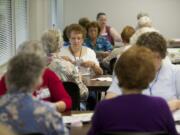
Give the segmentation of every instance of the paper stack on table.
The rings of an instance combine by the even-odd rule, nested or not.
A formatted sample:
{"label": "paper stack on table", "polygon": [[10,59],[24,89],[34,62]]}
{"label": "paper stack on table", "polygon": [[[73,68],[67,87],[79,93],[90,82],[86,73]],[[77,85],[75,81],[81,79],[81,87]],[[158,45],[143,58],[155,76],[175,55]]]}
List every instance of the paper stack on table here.
{"label": "paper stack on table", "polygon": [[66,123],[64,124],[69,123],[71,123],[80,122],[78,121],[83,122],[90,122],[91,120],[91,118],[93,114],[92,112],[90,113],[85,113],[77,114],[73,114],[70,116],[63,116],[63,123]]}
{"label": "paper stack on table", "polygon": [[92,80],[105,81],[112,81],[112,78],[110,77],[100,77],[91,79]]}

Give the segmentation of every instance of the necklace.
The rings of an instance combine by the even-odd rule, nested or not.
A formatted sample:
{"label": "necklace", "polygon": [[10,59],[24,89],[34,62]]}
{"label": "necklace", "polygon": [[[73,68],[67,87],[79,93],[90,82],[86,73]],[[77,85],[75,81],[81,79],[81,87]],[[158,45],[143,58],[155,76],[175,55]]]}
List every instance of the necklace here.
{"label": "necklace", "polygon": [[80,62],[79,64],[82,53],[82,48],[81,46],[80,53],[78,60],[74,53],[71,47],[69,45],[69,49],[74,58],[75,62],[75,65],[78,66],[80,65]]}
{"label": "necklace", "polygon": [[153,95],[152,90],[152,89],[154,85],[158,80],[158,77],[161,69],[161,65],[160,68],[157,73],[155,80],[153,81],[151,86],[149,86],[150,95],[152,96]]}

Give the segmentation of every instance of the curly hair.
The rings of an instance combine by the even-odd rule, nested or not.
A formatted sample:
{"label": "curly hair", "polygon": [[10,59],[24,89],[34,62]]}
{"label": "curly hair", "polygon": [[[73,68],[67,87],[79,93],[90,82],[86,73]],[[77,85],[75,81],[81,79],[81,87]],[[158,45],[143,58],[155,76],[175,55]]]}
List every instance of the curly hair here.
{"label": "curly hair", "polygon": [[55,29],[50,29],[42,35],[41,40],[44,48],[47,54],[49,53],[53,53],[59,50],[60,50],[60,49],[63,45],[63,40],[62,35],[60,31],[61,30]]}
{"label": "curly hair", "polygon": [[126,89],[133,90],[133,89],[140,90],[140,91],[148,87],[149,83],[154,79],[155,75],[155,67],[153,59],[153,52],[148,49],[144,47],[139,47],[135,45],[132,47],[124,52],[118,60],[115,66],[115,73],[117,77],[119,82],[119,86]]}
{"label": "curly hair", "polygon": [[29,91],[34,89],[34,87],[38,80],[45,66],[45,62],[43,58],[33,53],[21,53],[15,56],[9,61],[7,69],[6,78],[6,82],[9,90],[10,89],[15,89],[25,91],[29,90]]}
{"label": "curly hair", "polygon": [[100,29],[101,31],[99,24],[95,21],[91,21],[93,22],[88,23],[86,29],[87,29],[87,33],[89,29],[92,28],[97,28],[98,30],[98,36],[100,33]]}
{"label": "curly hair", "polygon": [[160,34],[156,32],[149,32],[142,34],[138,39],[136,43],[139,46],[147,47],[148,48],[152,51],[154,52],[158,52],[160,55],[162,59],[166,57],[167,51],[167,43],[163,36]]}
{"label": "curly hair", "polygon": [[86,36],[86,30],[79,24],[73,24],[69,25],[69,27],[67,29],[67,37],[70,38],[70,35],[72,31],[74,31],[78,34],[82,34],[83,36],[83,40]]}

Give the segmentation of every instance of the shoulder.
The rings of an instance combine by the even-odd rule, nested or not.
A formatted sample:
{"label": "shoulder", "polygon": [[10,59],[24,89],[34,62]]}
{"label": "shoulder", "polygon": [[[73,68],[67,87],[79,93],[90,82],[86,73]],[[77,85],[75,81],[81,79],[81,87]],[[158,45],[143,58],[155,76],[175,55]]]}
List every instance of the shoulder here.
{"label": "shoulder", "polygon": [[56,80],[60,81],[59,77],[57,76],[55,72],[48,68],[46,68],[43,75],[43,79],[45,80],[52,81],[56,81],[54,80],[58,81]]}

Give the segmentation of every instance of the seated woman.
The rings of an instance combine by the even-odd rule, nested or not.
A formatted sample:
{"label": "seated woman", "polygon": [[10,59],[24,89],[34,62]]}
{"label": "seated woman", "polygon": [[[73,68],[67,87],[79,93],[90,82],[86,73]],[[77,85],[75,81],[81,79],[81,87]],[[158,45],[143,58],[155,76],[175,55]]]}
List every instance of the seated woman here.
{"label": "seated woman", "polygon": [[154,79],[156,71],[155,68],[155,62],[153,52],[146,48],[134,46],[129,49],[123,53],[117,62],[115,68],[115,73],[118,79],[118,84],[122,89],[123,95],[117,97],[112,99],[101,101],[96,107],[94,115],[92,119],[92,126],[90,130],[88,135],[95,135],[102,132],[116,132],[120,131],[139,132],[152,132],[161,131],[166,132],[171,135],[178,135],[178,134],[175,128],[175,124],[171,113],[167,104],[165,100],[159,97],[154,97],[141,94],[143,90],[147,88],[150,82]]}
{"label": "seated woman", "polygon": [[85,40],[85,45],[90,48],[94,50],[95,51],[98,58],[98,59],[102,59],[108,56],[110,52],[111,50],[112,52],[112,47],[111,43],[105,38],[106,37],[100,36],[100,27],[97,22],[91,22],[87,25],[86,29],[87,27],[87,38]]}
{"label": "seated woman", "polygon": [[122,47],[113,49],[113,50],[107,57],[103,59],[103,64],[105,67],[109,66],[110,60],[114,58],[117,58],[117,56],[121,55],[124,51],[130,47],[130,44],[129,44],[131,36],[135,33],[135,29],[134,28],[130,26],[125,26],[127,27],[124,27],[121,33],[121,37],[123,42],[123,46]]}
{"label": "seated woman", "polygon": [[[72,105],[72,102],[70,97],[64,88],[64,87],[61,80],[59,78],[53,71],[48,68],[45,68],[45,70],[43,73],[43,82],[33,93],[36,98],[54,103],[54,104],[59,112],[62,112],[66,110],[70,110]],[[40,56],[44,58],[46,57],[43,47],[41,43],[37,41],[27,41],[20,45],[20,46],[18,49],[18,53],[33,53]],[[3,76],[0,82],[0,96],[6,93],[7,91],[7,85],[5,82],[6,75],[4,76]]]}
{"label": "seated woman", "polygon": [[117,32],[115,28],[112,27],[107,24],[107,17],[106,13],[100,12],[99,12],[96,17],[96,19],[101,29],[100,34],[102,36],[103,36],[108,39],[113,46],[115,45],[115,42],[121,42],[121,38],[119,33]]}
{"label": "seated woman", "polygon": [[63,45],[63,39],[62,39],[60,31],[53,29],[54,30],[49,30],[42,35],[41,39],[49,60],[48,67],[52,70],[58,75],[59,75],[62,81],[69,81],[74,82],[79,86],[80,90],[80,95],[82,100],[86,100],[88,96],[88,90],[86,86],[83,83],[81,79],[81,76],[77,71],[74,65],[68,61],[65,60],[61,58],[60,53],[60,49]]}
{"label": "seated woman", "polygon": [[57,112],[55,108],[46,102],[43,102],[32,97],[32,93],[42,82],[42,76],[45,69],[45,61],[39,56],[33,53],[20,53],[11,59],[8,65],[6,76],[6,80],[7,86],[8,91],[6,95],[2,96],[0,99],[0,121],[4,124],[6,124],[17,132],[17,134],[37,133],[41,133],[44,135],[63,135],[68,134],[66,129],[63,124],[61,115]]}
{"label": "seated woman", "polygon": [[77,69],[82,75],[87,74],[91,74],[99,75],[103,74],[103,72],[99,65],[99,63],[96,57],[96,56],[95,52],[91,49],[87,47],[83,46],[84,39],[86,35],[84,30],[83,27],[78,24],[72,24],[68,27],[67,31],[67,35],[69,39],[70,45],[65,47],[66,46],[62,47],[60,55],[66,60],[69,61],[75,65]]}

